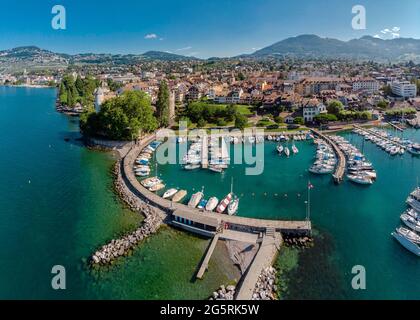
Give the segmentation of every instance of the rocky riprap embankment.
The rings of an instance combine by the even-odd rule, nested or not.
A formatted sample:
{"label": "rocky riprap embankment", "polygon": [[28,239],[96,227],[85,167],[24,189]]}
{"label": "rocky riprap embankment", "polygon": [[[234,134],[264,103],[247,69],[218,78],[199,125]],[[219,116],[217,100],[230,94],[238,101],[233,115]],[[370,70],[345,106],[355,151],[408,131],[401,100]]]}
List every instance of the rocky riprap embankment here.
{"label": "rocky riprap embankment", "polygon": [[313,238],[311,237],[292,237],[283,236],[284,243],[288,246],[292,246],[302,248],[308,248],[313,246]]}
{"label": "rocky riprap embankment", "polygon": [[141,226],[136,230],[118,239],[114,239],[102,247],[92,255],[91,259],[92,265],[107,265],[117,258],[126,255],[144,239],[158,230],[162,222],[162,216],[155,207],[150,206],[141,200],[130,191],[125,184],[121,176],[120,167],[120,162],[118,161],[115,166],[114,171],[116,176],[115,181],[115,189],[121,198],[132,210],[137,211],[143,214],[145,218]]}
{"label": "rocky riprap embankment", "polygon": [[275,284],[276,278],[276,273],[277,273],[276,269],[272,267],[269,267],[264,269],[258,278],[255,288],[253,293],[252,300],[275,300],[276,298],[277,285]]}
{"label": "rocky riprap embankment", "polygon": [[210,300],[233,300],[235,295],[236,289],[236,287],[232,285],[228,285],[226,288],[224,285],[221,285],[219,289],[216,291],[214,291],[212,295],[209,299]]}

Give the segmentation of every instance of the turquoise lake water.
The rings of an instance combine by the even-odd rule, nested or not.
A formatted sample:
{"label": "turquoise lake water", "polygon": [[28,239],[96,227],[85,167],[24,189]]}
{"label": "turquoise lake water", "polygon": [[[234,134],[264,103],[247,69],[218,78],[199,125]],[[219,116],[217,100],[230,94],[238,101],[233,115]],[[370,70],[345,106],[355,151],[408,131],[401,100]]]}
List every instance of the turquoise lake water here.
{"label": "turquoise lake water", "polygon": [[[311,193],[311,218],[314,228],[326,236],[331,243],[322,242],[324,246],[332,246],[327,257],[316,257],[307,265],[301,265],[302,272],[310,271],[315,282],[305,283],[304,279],[296,279],[303,296],[312,298],[333,297],[364,299],[420,299],[420,259],[404,249],[389,235],[399,224],[399,215],[406,209],[405,200],[416,185],[416,180],[420,175],[420,159],[407,154],[403,156],[392,157],[371,143],[364,143],[362,137],[349,132],[341,134],[358,147],[374,165],[378,175],[376,183],[371,186],[360,186],[347,181],[338,186],[334,184],[331,175],[319,176],[311,174],[307,170],[313,162],[316,149],[314,143],[307,141],[295,143],[300,153],[287,158],[276,153],[276,143],[266,142],[264,146],[264,172],[258,176],[245,175],[245,165],[232,165],[222,174],[204,170],[188,171],[183,169],[181,165],[158,165],[158,173],[169,187],[185,188],[191,194],[204,188],[205,197],[217,196],[221,200],[230,190],[233,176],[233,190],[240,198],[239,216],[274,219],[304,219],[306,214],[307,184],[309,180],[315,186]],[[356,291],[351,288],[352,267],[356,265],[362,265],[366,268],[367,291]],[[420,131],[408,129],[403,136],[420,142]],[[236,153],[241,153],[242,145],[231,145],[231,160]]]}
{"label": "turquoise lake water", "polygon": [[[137,227],[141,220],[139,216],[124,208],[112,192],[112,177],[110,171],[115,160],[110,154],[88,150],[76,141],[79,137],[77,120],[57,113],[55,109],[55,89],[32,89],[0,87],[0,177],[0,299],[66,299],[70,298],[85,299],[204,299],[221,284],[228,282],[231,277],[238,276],[234,267],[226,262],[224,248],[220,245],[215,260],[211,261],[210,270],[203,281],[193,282],[192,277],[208,244],[207,240],[197,238],[165,227],[156,235],[150,238],[135,251],[133,256],[106,272],[102,272],[99,277],[88,272],[84,260],[99,246],[121,233]],[[56,291],[51,288],[51,268],[55,265],[63,265],[66,269],[66,290]],[[65,143],[64,138],[71,138]]]}
{"label": "turquoise lake water", "polygon": [[[110,171],[115,160],[110,154],[87,150],[77,141],[79,137],[77,120],[54,112],[55,89],[0,88],[0,178],[0,298],[163,299],[169,298],[204,299],[221,284],[238,275],[236,269],[224,258],[226,254],[223,246],[218,247],[203,281],[193,281],[193,276],[209,241],[165,227],[139,247],[130,258],[125,259],[108,271],[95,276],[86,270],[84,260],[99,246],[122,232],[135,228],[141,220],[139,216],[125,209],[112,192],[112,178]],[[230,178],[234,175],[234,192],[241,197],[239,215],[266,218],[303,219],[305,215],[306,185],[309,178],[314,186],[311,195],[311,218],[316,231],[323,239],[299,261],[299,272],[291,281],[293,298],[319,298],[332,297],[366,299],[420,299],[420,259],[403,249],[389,234],[399,225],[399,214],[406,209],[405,199],[416,184],[416,177],[420,175],[420,159],[407,155],[393,158],[367,141],[364,146],[364,153],[374,165],[378,173],[378,181],[372,186],[366,187],[355,185],[347,181],[338,186],[334,185],[330,176],[313,176],[306,171],[314,159],[315,147],[309,142],[298,142],[299,154],[288,159],[276,155],[274,143],[265,143],[265,169],[261,176],[244,176],[244,165],[233,165],[222,175],[206,171],[188,172],[176,165],[159,166],[158,172],[169,186],[174,186],[187,189],[190,193],[205,186],[205,195],[223,197],[230,189]],[[65,265],[67,274],[67,290],[55,291],[50,287],[52,265]],[[351,290],[351,270],[354,265],[365,265],[367,276],[367,291]],[[406,130],[404,135],[420,142],[420,131]],[[349,133],[345,135],[361,148],[362,139]]]}

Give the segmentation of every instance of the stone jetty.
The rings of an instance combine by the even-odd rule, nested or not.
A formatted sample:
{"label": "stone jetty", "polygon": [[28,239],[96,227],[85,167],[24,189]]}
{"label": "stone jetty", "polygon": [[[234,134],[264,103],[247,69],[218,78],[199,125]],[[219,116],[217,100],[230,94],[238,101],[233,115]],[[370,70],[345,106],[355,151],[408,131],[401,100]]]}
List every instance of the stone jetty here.
{"label": "stone jetty", "polygon": [[276,269],[270,266],[270,267],[265,268],[259,276],[252,296],[252,300],[277,300],[276,296],[277,286],[275,283],[276,279],[276,273],[277,273]]}
{"label": "stone jetty", "polygon": [[296,247],[301,248],[308,248],[313,246],[314,242],[312,237],[305,236],[303,237],[296,236],[292,236],[288,235],[290,236],[283,236],[283,239],[286,246]]}
{"label": "stone jetty", "polygon": [[141,226],[134,231],[118,239],[112,239],[109,243],[104,245],[92,255],[91,259],[92,265],[106,265],[112,263],[113,260],[126,255],[140,243],[144,239],[158,230],[163,221],[162,216],[158,209],[144,202],[134,195],[126,186],[121,175],[120,168],[121,164],[119,160],[114,167],[115,181],[115,190],[123,201],[133,210],[143,214],[145,218]]}
{"label": "stone jetty", "polygon": [[236,287],[233,285],[229,285],[225,287],[224,285],[221,285],[217,291],[214,291],[212,295],[209,299],[210,300],[234,300],[235,293],[236,291]]}

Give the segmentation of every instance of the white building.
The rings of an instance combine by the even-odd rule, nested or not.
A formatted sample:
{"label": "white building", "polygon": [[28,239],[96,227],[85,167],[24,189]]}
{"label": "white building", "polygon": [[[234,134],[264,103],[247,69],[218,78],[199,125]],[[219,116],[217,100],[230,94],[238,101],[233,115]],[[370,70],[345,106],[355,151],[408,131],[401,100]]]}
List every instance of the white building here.
{"label": "white building", "polygon": [[417,93],[417,89],[416,85],[411,83],[408,81],[393,81],[391,84],[392,93],[398,96],[405,98],[411,98],[416,97]]}
{"label": "white building", "polygon": [[305,122],[313,122],[315,116],[316,116],[323,113],[327,113],[327,110],[325,105],[321,103],[316,99],[311,99],[307,104],[302,107],[302,111],[303,117]]}
{"label": "white building", "polygon": [[371,92],[369,93],[374,93],[379,91],[379,82],[376,80],[372,78],[360,78],[358,79],[354,79],[352,82],[352,90],[357,92],[361,90]]}

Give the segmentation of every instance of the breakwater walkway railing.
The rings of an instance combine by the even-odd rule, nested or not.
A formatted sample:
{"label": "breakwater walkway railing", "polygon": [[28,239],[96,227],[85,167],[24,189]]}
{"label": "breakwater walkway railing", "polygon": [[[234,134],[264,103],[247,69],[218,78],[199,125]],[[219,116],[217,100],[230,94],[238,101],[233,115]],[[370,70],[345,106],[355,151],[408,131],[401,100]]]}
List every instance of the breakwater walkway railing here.
{"label": "breakwater walkway railing", "polygon": [[335,171],[333,174],[334,181],[337,183],[341,183],[343,180],[345,172],[346,166],[346,159],[344,153],[338,148],[337,144],[326,135],[322,133],[315,129],[311,129],[312,132],[317,136],[329,144],[333,149],[338,159],[338,163],[336,167]]}

